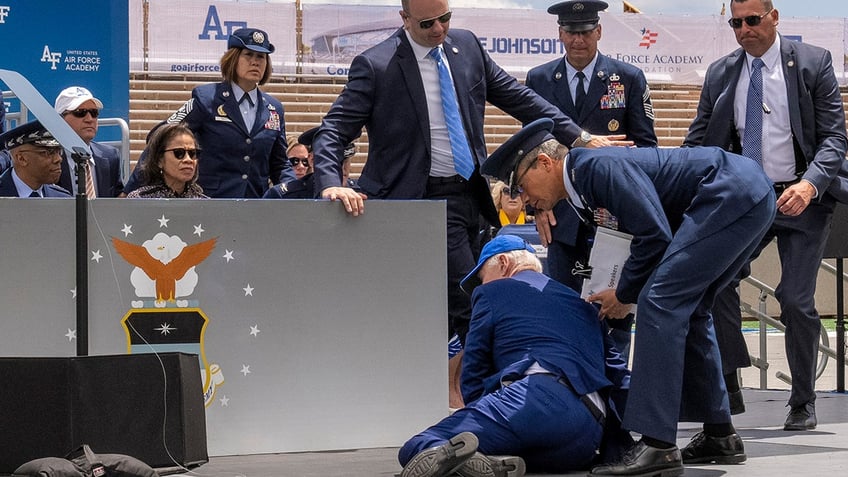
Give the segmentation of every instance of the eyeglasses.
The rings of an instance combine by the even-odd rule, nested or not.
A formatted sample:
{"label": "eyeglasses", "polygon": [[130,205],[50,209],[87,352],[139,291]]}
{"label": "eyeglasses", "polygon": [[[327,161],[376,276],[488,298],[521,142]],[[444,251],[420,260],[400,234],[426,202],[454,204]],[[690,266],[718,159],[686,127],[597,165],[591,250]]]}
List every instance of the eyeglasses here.
{"label": "eyeglasses", "polygon": [[303,166],[308,168],[309,166],[308,158],[304,158],[291,157],[289,160],[291,164],[292,167],[297,167],[299,163],[303,165]]}
{"label": "eyeglasses", "polygon": [[759,25],[764,17],[771,13],[774,10],[772,9],[760,15],[753,15],[742,18],[730,18],[727,23],[734,29],[738,29],[742,27],[743,20],[749,27],[754,27]]}
{"label": "eyeglasses", "polygon": [[514,198],[512,195],[512,191],[509,187],[505,187],[501,189],[501,195],[508,195],[511,197],[509,198]]}
{"label": "eyeglasses", "polygon": [[514,177],[521,163],[520,159],[515,169],[512,173],[510,177],[509,189],[511,198],[515,198],[521,195],[524,191],[520,185],[523,179],[529,171],[534,166],[537,161],[539,156],[536,156],[528,165],[528,167],[516,178]]}
{"label": "eyeglasses", "polygon": [[[444,24],[449,22],[453,12],[449,11],[439,16],[432,18],[419,21],[418,24],[421,29],[426,30],[432,28],[436,21],[438,20],[440,24]],[[406,18],[412,18],[408,13]]]}
{"label": "eyeglasses", "polygon": [[100,111],[101,110],[94,108],[90,109],[78,109],[64,112],[62,116],[70,114],[77,118],[84,118],[89,113],[95,119],[99,117]]}
{"label": "eyeglasses", "polygon": [[191,161],[195,159],[199,151],[198,149],[178,148],[171,149],[166,149],[165,152],[172,152],[176,159],[183,160],[187,153]]}

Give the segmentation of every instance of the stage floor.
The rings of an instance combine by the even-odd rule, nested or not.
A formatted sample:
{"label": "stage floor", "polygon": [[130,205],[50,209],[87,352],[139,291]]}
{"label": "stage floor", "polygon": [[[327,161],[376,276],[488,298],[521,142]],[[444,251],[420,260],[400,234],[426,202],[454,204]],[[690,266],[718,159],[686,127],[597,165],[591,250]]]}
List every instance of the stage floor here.
{"label": "stage floor", "polygon": [[[784,390],[766,390],[744,389],[747,412],[734,417],[734,424],[745,443],[748,461],[740,465],[712,466],[686,466],[686,477],[718,477],[726,474],[735,476],[758,477],[848,475],[848,394],[820,392],[817,401],[818,428],[812,431],[800,432],[788,432],[781,429],[788,409],[784,408],[789,393]],[[356,449],[341,451],[212,457],[209,462],[189,472],[175,475],[190,477],[388,477],[398,475],[401,469],[396,459],[398,448],[380,448],[376,449]],[[683,423],[679,428],[678,443],[682,448],[699,429],[700,425]],[[587,472],[576,472],[562,475],[585,475]]]}

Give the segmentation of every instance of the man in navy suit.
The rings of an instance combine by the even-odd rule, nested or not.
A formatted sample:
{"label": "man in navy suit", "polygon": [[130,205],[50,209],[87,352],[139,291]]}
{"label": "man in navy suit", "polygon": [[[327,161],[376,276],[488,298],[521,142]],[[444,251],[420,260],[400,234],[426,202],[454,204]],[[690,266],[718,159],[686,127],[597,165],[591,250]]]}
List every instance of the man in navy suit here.
{"label": "man in navy suit", "polygon": [[[769,180],[754,161],[716,148],[611,148],[570,150],[550,136],[551,121],[543,119],[531,123],[500,147],[483,165],[482,173],[507,181],[529,204],[544,210],[565,199],[584,220],[589,220],[600,207],[617,217],[621,230],[633,235],[629,258],[622,264],[617,287],[590,295],[587,300],[600,303],[600,316],[622,318],[638,306],[632,376],[622,427],[642,435],[642,439],[617,463],[594,467],[591,475],[661,475],[670,477],[683,474],[682,463],[737,463],[746,460],[743,444],[732,424],[710,312],[714,296],[738,273],[770,225],[775,213],[774,191]],[[705,427],[682,452],[675,445],[678,421],[703,422]]]}
{"label": "man in navy suit", "polygon": [[0,146],[8,150],[13,166],[0,175],[0,197],[40,198],[45,197],[70,197],[67,191],[55,185],[61,171],[61,145],[37,120],[17,127],[0,135]]}
{"label": "man in navy suit", "polygon": [[[581,299],[575,291],[541,274],[542,267],[531,246],[518,236],[505,234],[496,237],[484,246],[477,265],[462,282],[463,288],[472,293],[473,313],[463,361],[462,390],[467,406],[410,439],[399,451],[399,461],[404,467],[403,475],[449,476],[452,470],[461,476],[521,476],[525,468],[532,472],[560,473],[588,467],[598,458],[606,428],[610,438],[619,429],[616,405],[623,405],[630,374],[615,348],[605,345],[605,327],[597,318],[597,309]],[[455,454],[449,458],[439,448]],[[486,457],[492,455],[512,455],[516,457]]]}
{"label": "man in navy suit", "polygon": [[[118,197],[123,191],[124,186],[121,177],[121,164],[118,150],[114,147],[93,142],[98,130],[98,118],[103,105],[101,101],[92,95],[85,87],[73,86],[63,90],[57,97],[54,104],[55,111],[62,116],[69,125],[91,149],[92,156],[89,163],[89,172],[92,178],[96,197]],[[62,163],[62,172],[58,185],[69,191],[76,192],[77,188],[76,182],[75,163],[70,153],[64,151],[65,159]]]}
{"label": "man in navy suit", "polygon": [[[493,225],[499,223],[486,180],[480,174],[477,166],[487,155],[483,125],[487,101],[526,123],[542,116],[555,119],[557,137],[568,144],[595,145],[611,143],[607,138],[590,136],[552,105],[516,81],[491,60],[474,34],[465,30],[449,30],[451,15],[447,0],[403,0],[400,13],[404,26],[384,41],[354,58],[345,88],[327,113],[313,142],[315,196],[341,201],[348,212],[355,216],[364,212],[364,198],[445,200],[447,207],[448,305],[449,337],[456,333],[464,340],[470,315],[470,300],[459,290],[459,281],[473,268],[479,249],[480,215]],[[357,190],[342,185],[341,176],[344,148],[360,135],[364,126],[368,132],[368,159],[359,178]],[[461,124],[450,129],[441,97],[439,63],[432,56],[441,54],[442,64],[447,63],[453,88],[452,108],[457,109]],[[453,148],[463,148],[470,154],[467,178],[457,171]],[[449,137],[456,132],[455,142]]]}
{"label": "man in navy suit", "polygon": [[[830,230],[835,199],[828,191],[835,186],[838,190],[844,179],[835,177],[844,164],[847,145],[844,108],[828,50],[786,39],[777,33],[779,14],[770,0],[735,0],[730,4],[732,17],[729,21],[741,48],[712,64],[707,71],[696,117],[685,140],[686,146],[713,145],[732,151],[760,157],[764,171],[775,184],[778,214],[760,246],[754,251],[753,258],[773,239],[777,238],[782,274],[775,293],[781,308],[780,320],[786,326],[785,341],[792,382],[789,401],[790,411],[784,425],[785,430],[803,430],[816,428],[814,383],[820,324],[814,301],[817,273]],[[736,375],[737,368],[751,365],[742,335],[737,279],[719,295],[713,311],[727,386],[737,413],[745,410]],[[752,112],[761,123],[761,131],[746,142],[748,94],[754,64],[761,65],[762,91]]]}
{"label": "man in navy suit", "polygon": [[[651,99],[646,79],[641,70],[631,65],[608,57],[598,52],[598,43],[602,36],[599,12],[608,8],[608,3],[598,0],[570,0],[552,5],[546,11],[557,16],[559,36],[566,52],[564,57],[533,68],[528,72],[525,84],[562,111],[589,133],[618,135],[640,147],[655,147],[657,143]],[[537,211],[535,222],[542,244],[548,248],[547,263],[550,276],[576,290],[581,291],[583,276],[573,273],[587,264],[594,231],[593,225],[583,223],[574,213],[565,200],[549,211]],[[610,322],[611,332],[619,349],[625,357],[629,355],[631,318]]]}

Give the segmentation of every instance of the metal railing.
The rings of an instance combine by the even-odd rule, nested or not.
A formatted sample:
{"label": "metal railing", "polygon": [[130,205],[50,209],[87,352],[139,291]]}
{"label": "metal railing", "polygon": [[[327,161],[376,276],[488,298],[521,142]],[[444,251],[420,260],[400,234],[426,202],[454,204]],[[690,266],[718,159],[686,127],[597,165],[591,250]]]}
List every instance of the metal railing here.
{"label": "metal railing", "polygon": [[[754,277],[750,276],[742,280],[759,290],[758,302],[756,307],[740,298],[740,305],[742,310],[757,319],[759,323],[759,347],[758,356],[750,355],[752,365],[759,369],[760,383],[760,389],[768,389],[768,370],[769,366],[768,357],[767,333],[769,326],[785,333],[786,327],[779,321],[767,314],[767,299],[771,297],[775,299],[775,292],[773,288]],[[818,346],[819,354],[817,361],[815,378],[818,379],[824,372],[830,358],[837,359],[837,350],[830,347],[830,342],[826,328],[822,325],[820,342]],[[836,268],[822,260],[820,268],[836,276]],[[786,383],[791,384],[791,376],[779,371],[774,376]],[[843,275],[846,279],[848,275]]]}

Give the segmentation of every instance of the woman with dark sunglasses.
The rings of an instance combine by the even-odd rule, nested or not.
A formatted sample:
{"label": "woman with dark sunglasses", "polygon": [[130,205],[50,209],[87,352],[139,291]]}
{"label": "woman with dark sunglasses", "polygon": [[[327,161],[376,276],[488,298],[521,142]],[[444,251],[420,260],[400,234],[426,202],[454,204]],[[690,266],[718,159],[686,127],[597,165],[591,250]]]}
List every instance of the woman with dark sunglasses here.
{"label": "woman with dark sunglasses", "polygon": [[198,175],[198,150],[194,135],[190,129],[180,124],[168,124],[157,128],[148,144],[148,158],[141,166],[140,174],[142,182],[140,186],[128,194],[127,198],[207,198],[202,189],[196,182]]}
{"label": "woman with dark sunglasses", "polygon": [[[261,198],[270,185],[295,178],[286,155],[284,112],[283,105],[269,94],[260,91],[259,86],[268,82],[271,76],[272,68],[269,56],[275,49],[264,31],[253,28],[242,28],[232,33],[228,41],[228,49],[220,60],[223,81],[199,86],[192,91],[192,97],[165,122],[170,123],[182,123],[192,130],[199,146],[204,152],[204,166],[197,180],[211,198]],[[135,171],[124,188],[129,191],[139,186]]]}

